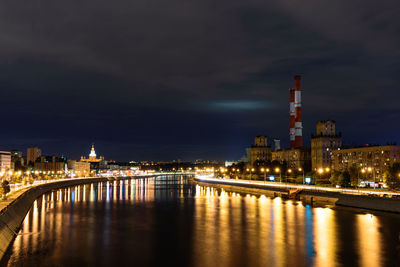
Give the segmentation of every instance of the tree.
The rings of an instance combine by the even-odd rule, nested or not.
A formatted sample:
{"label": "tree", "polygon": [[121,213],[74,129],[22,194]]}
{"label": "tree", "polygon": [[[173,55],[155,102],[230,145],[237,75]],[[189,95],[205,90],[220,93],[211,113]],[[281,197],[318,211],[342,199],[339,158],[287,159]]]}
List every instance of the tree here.
{"label": "tree", "polygon": [[359,168],[358,168],[355,166],[351,166],[348,171],[350,175],[350,181],[351,185],[357,187],[359,184],[359,172],[360,174]]}
{"label": "tree", "polygon": [[334,171],[331,176],[331,183],[334,185],[339,185],[339,176],[342,174],[340,173],[342,172]]}
{"label": "tree", "polygon": [[4,199],[6,196],[6,194],[10,192],[10,186],[8,181],[7,180],[3,180],[1,184],[2,191],[3,197]]}
{"label": "tree", "polygon": [[345,187],[350,186],[350,173],[347,171],[342,172],[339,176],[339,184],[341,187]]}
{"label": "tree", "polygon": [[303,181],[303,176],[301,175],[302,176],[297,176],[295,180],[295,183],[300,184],[301,184],[305,181]]}
{"label": "tree", "polygon": [[393,190],[393,189],[397,189],[400,188],[400,163],[393,163],[389,168],[387,173],[385,174],[386,178],[386,183],[389,188]]}

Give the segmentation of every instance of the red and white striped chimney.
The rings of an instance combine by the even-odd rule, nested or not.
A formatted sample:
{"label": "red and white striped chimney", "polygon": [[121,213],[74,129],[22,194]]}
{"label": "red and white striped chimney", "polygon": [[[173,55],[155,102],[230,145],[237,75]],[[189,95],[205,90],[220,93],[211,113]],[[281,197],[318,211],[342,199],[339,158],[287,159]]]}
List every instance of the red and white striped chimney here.
{"label": "red and white striped chimney", "polygon": [[289,133],[290,143],[290,148],[294,148],[295,146],[295,91],[292,87],[290,90],[289,88],[290,98],[290,112],[289,110],[290,118],[290,129]]}
{"label": "red and white striped chimney", "polygon": [[294,97],[295,117],[295,142],[294,146],[297,147],[301,147],[303,146],[302,139],[302,128],[303,130],[302,121],[302,111],[301,90],[301,76],[297,75],[294,78],[294,86],[295,84],[294,93]]}

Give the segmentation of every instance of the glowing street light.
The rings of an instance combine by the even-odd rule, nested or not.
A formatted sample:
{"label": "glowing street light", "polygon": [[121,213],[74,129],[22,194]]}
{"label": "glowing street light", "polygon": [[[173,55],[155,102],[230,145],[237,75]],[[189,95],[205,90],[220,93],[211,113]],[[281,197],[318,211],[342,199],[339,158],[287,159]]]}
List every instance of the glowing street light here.
{"label": "glowing street light", "polygon": [[[376,177],[375,172],[373,172],[374,184],[374,189],[376,189]],[[372,167],[368,167],[367,169],[370,174],[373,170],[373,168]]]}
{"label": "glowing street light", "polygon": [[275,172],[280,174],[280,182],[282,182],[282,174],[279,168],[275,168]]}
{"label": "glowing street light", "polygon": [[300,172],[302,172],[303,178],[303,185],[305,182],[304,169],[300,168],[297,170]]}
{"label": "glowing street light", "polygon": [[266,173],[264,168],[261,168],[261,172],[263,172],[264,180],[264,184],[266,181]]}

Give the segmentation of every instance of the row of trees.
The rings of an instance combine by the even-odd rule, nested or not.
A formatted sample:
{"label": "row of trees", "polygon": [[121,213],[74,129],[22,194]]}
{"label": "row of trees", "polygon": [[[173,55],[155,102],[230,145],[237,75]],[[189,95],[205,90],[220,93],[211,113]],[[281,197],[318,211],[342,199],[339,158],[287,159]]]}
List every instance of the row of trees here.
{"label": "row of trees", "polygon": [[[343,187],[350,187],[348,186],[356,187],[359,185],[361,180],[364,180],[364,178],[360,173],[359,169],[352,167],[348,171],[340,172],[336,172],[332,173],[331,180],[332,185],[339,185]],[[383,180],[390,189],[400,189],[400,163],[393,163],[388,169],[382,176]]]}
{"label": "row of trees", "polygon": [[[358,187],[361,181],[370,181],[374,174],[360,171],[362,170],[354,166],[343,172],[338,172],[329,170],[323,173],[313,172],[302,173],[303,171],[289,169],[286,164],[275,161],[255,161],[254,168],[248,169],[244,163],[240,163],[233,165],[226,169],[224,173],[219,173],[218,175],[222,176],[226,175],[232,177],[236,177],[242,179],[257,179],[262,180],[265,175],[273,175],[276,177],[281,177],[283,182],[288,182],[301,184],[304,183],[303,177],[308,177],[312,178],[312,184],[330,184],[343,187]],[[383,181],[385,182],[390,189],[400,189],[400,163],[395,163],[390,166],[386,172],[382,174]],[[279,169],[279,172],[274,171]]]}
{"label": "row of trees", "polygon": [[387,185],[390,189],[400,189],[400,163],[393,163],[389,168],[387,172],[385,172],[383,177]]}

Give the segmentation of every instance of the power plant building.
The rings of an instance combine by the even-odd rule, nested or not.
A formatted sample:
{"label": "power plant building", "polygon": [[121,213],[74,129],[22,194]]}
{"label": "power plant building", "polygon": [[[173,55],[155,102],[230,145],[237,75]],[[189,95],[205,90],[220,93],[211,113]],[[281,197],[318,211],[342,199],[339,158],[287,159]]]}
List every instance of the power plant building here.
{"label": "power plant building", "polygon": [[310,170],[310,149],[303,146],[303,141],[302,108],[301,85],[301,76],[297,75],[294,78],[294,88],[289,89],[289,102],[290,100],[289,109],[289,116],[290,126],[289,133],[290,149],[275,149],[271,155],[272,161],[277,161],[281,163],[287,162],[288,168],[297,169],[301,168],[306,170]]}
{"label": "power plant building", "polygon": [[303,136],[302,113],[301,81],[301,76],[297,75],[294,78],[294,88],[289,89],[290,101],[289,109],[290,121],[289,139],[290,141],[290,149],[281,149],[280,144],[280,140],[274,140],[274,151],[271,152],[271,148],[267,146],[267,136],[255,136],[255,144],[251,147],[247,149],[247,157],[246,161],[253,166],[257,160],[270,161],[277,161],[281,163],[286,162],[288,168],[310,170],[311,168],[311,152],[310,148],[303,147]]}

